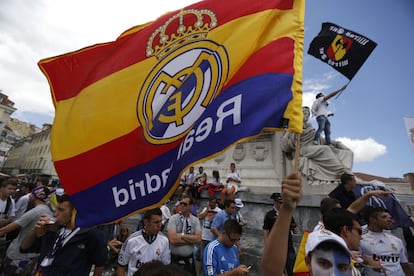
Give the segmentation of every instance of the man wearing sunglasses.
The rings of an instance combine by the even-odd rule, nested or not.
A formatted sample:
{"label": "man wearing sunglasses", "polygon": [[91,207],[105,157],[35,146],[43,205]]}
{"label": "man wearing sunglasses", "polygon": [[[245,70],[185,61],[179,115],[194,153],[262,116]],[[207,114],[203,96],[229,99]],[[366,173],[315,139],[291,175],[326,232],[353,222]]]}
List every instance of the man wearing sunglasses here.
{"label": "man wearing sunglasses", "polygon": [[190,196],[184,195],[180,202],[181,212],[174,215],[170,218],[167,228],[168,228],[168,239],[170,243],[171,255],[171,262],[176,264],[186,271],[194,275],[196,274],[194,255],[193,256],[194,247],[201,242],[201,226],[198,218],[191,214],[190,209],[193,202]]}
{"label": "man wearing sunglasses", "polygon": [[336,208],[324,214],[323,219],[324,225],[326,229],[336,234],[342,238],[345,242],[348,249],[352,251],[352,258],[354,259],[355,267],[352,263],[351,267],[352,275],[361,275],[358,270],[358,268],[361,269],[367,266],[376,268],[380,272],[382,271],[382,267],[380,261],[376,261],[369,257],[362,257],[359,251],[362,237],[362,229],[358,221],[358,217],[353,213],[347,210]]}
{"label": "man wearing sunglasses", "polygon": [[240,264],[239,255],[237,245],[242,233],[242,228],[236,220],[227,220],[224,224],[223,229],[217,239],[209,243],[206,247],[203,255],[204,273],[208,276],[229,274],[230,275],[247,275],[249,269],[246,265]]}

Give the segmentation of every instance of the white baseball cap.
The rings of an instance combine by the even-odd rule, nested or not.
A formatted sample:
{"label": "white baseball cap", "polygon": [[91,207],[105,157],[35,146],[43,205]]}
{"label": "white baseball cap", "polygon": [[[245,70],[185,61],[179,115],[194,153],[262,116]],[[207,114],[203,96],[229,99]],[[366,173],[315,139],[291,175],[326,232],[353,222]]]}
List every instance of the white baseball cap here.
{"label": "white baseball cap", "polygon": [[349,256],[353,256],[351,252],[348,248],[345,242],[341,237],[330,231],[325,229],[315,231],[309,234],[309,235],[306,242],[305,249],[306,256],[311,252],[320,244],[324,242],[332,242],[338,244]]}
{"label": "white baseball cap", "polygon": [[241,199],[239,198],[238,198],[234,199],[234,200],[236,207],[241,208],[243,208],[244,205]]}

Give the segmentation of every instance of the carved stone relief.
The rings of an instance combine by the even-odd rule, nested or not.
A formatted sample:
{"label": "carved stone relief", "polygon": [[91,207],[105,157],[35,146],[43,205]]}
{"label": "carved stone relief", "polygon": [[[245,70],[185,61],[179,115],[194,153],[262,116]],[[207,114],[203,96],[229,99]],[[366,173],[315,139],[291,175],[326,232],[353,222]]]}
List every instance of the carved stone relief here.
{"label": "carved stone relief", "polygon": [[246,154],[245,144],[241,143],[243,144],[237,144],[233,152],[233,159],[237,162],[235,163],[239,163],[245,158]]}
{"label": "carved stone relief", "polygon": [[225,153],[222,154],[214,158],[214,161],[218,164],[219,164],[224,161],[226,155],[225,154]]}
{"label": "carved stone relief", "polygon": [[253,148],[253,158],[257,161],[264,161],[267,157],[269,153],[269,151],[268,146],[264,143],[256,143]]}

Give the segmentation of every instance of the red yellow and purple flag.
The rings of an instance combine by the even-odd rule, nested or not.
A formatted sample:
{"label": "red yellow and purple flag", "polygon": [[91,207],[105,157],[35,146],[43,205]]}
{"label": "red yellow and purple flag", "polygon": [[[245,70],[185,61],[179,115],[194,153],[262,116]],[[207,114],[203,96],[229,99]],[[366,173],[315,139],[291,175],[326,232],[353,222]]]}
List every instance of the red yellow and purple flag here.
{"label": "red yellow and purple flag", "polygon": [[375,48],[377,44],[367,37],[329,22],[322,23],[322,28],[318,35],[311,42],[308,52],[310,54],[326,63],[351,80]]}
{"label": "red yellow and purple flag", "polygon": [[263,130],[280,130],[285,127],[294,132],[302,133],[302,98],[301,86],[304,20],[304,0],[237,0],[233,1],[207,0],[164,15],[153,22],[129,29],[112,42],[94,45],[80,50],[39,61],[39,65],[49,82],[56,111],[51,138],[52,157],[61,182],[73,201],[77,211],[76,222],[80,227],[110,222],[161,204],[173,194],[179,182],[179,177],[190,165],[218,154],[239,141],[254,138]]}

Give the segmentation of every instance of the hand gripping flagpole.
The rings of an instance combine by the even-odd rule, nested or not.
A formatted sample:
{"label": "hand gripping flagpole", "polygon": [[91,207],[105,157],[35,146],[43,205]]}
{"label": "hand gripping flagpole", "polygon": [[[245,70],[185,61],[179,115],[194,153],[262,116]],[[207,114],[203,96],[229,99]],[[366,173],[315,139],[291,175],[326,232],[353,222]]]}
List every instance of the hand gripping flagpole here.
{"label": "hand gripping flagpole", "polygon": [[[294,149],[295,147],[294,165],[294,171],[297,172],[299,171],[299,167],[300,149],[300,142],[301,134],[299,133],[294,133],[296,139]],[[285,134],[288,132],[289,132],[287,125],[288,124],[288,120],[284,119],[282,123],[284,131],[284,135]]]}

